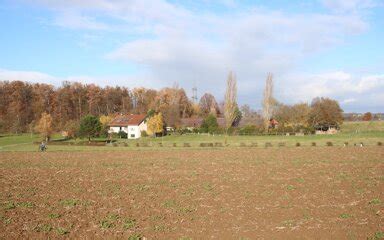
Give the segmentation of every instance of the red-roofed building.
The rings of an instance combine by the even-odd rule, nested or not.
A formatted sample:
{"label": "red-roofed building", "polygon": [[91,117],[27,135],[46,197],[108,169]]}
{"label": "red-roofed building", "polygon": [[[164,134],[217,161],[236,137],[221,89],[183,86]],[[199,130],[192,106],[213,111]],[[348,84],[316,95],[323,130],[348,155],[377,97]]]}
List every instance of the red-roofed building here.
{"label": "red-roofed building", "polygon": [[143,131],[147,131],[146,116],[146,115],[129,114],[127,115],[119,115],[114,118],[109,124],[110,129],[109,132],[112,133],[117,133],[121,131],[126,132],[127,134],[127,138],[130,139],[136,139],[141,137],[141,132]]}

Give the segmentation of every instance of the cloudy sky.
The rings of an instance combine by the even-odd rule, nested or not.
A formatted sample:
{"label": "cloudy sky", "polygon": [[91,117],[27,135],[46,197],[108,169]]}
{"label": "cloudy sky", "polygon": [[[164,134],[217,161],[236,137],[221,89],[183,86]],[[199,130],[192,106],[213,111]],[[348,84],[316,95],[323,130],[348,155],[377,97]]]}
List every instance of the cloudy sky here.
{"label": "cloudy sky", "polygon": [[269,71],[274,74],[275,96],[281,101],[287,103],[310,102],[313,97],[324,96],[338,99],[345,111],[364,111],[384,112],[384,0],[252,0],[237,1],[233,0],[174,0],[170,1],[162,0],[0,0],[0,80],[21,80],[50,83],[59,86],[63,80],[104,85],[120,85],[130,87],[143,86],[157,89],[178,83],[190,96],[192,87],[197,85],[199,97],[205,92],[212,92],[219,101],[223,99],[226,77],[231,69],[237,74],[239,102],[259,109],[265,77]]}

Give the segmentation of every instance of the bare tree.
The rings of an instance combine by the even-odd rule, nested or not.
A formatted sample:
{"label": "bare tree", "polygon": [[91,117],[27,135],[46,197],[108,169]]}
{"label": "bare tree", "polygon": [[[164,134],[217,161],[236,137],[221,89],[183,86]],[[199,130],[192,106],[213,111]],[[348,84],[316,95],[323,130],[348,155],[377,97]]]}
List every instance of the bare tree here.
{"label": "bare tree", "polygon": [[230,71],[228,76],[227,83],[227,87],[225,95],[224,112],[225,122],[227,131],[231,126],[236,118],[237,100],[237,87],[236,78],[232,72],[233,71]]}
{"label": "bare tree", "polygon": [[263,108],[263,112],[264,126],[265,130],[268,130],[269,126],[269,122],[271,118],[273,115],[273,106],[275,101],[273,97],[273,77],[272,73],[268,73],[266,81],[266,84],[264,92],[264,96],[262,104]]}

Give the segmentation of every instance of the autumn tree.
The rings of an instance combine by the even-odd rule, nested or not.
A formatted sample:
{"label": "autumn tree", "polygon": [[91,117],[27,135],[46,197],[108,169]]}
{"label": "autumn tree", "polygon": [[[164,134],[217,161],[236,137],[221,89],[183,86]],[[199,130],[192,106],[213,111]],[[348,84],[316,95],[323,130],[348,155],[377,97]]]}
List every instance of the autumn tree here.
{"label": "autumn tree", "polygon": [[150,118],[148,119],[147,124],[147,131],[149,135],[153,135],[155,136],[158,134],[162,133],[164,128],[164,123],[162,113],[157,113],[159,114],[155,114]]}
{"label": "autumn tree", "polygon": [[157,95],[157,91],[152,89],[146,89],[142,87],[140,88],[134,88],[132,91],[132,104],[133,110],[135,113],[142,114],[146,114],[149,109],[153,109],[154,107],[154,102]]}
{"label": "autumn tree", "polygon": [[74,138],[78,136],[79,132],[80,125],[78,120],[69,120],[69,121],[65,123],[64,127],[61,129],[66,133],[66,137],[70,138]]}
{"label": "autumn tree", "polygon": [[99,120],[103,127],[107,127],[109,123],[113,120],[113,117],[111,116],[105,115],[101,115],[99,118]]}
{"label": "autumn tree", "polygon": [[256,111],[252,109],[251,108],[249,105],[245,104],[240,107],[240,110],[242,114],[242,123],[245,125],[255,125],[262,126],[263,122],[262,116]]}
{"label": "autumn tree", "polygon": [[273,115],[273,110],[275,102],[275,100],[273,96],[273,75],[270,73],[269,72],[266,79],[266,83],[263,95],[263,99],[262,104],[263,108],[263,112],[264,126],[265,130],[268,130],[269,126],[269,122]]}
{"label": "autumn tree", "polygon": [[28,124],[32,121],[34,116],[32,106],[33,92],[32,88],[30,84],[19,81],[14,81],[7,84],[5,91],[6,96],[9,98],[4,100],[8,103],[5,109],[5,120],[7,124],[10,131],[17,134],[23,132],[27,129]]}
{"label": "autumn tree", "polygon": [[91,85],[87,85],[87,90],[86,94],[88,101],[88,114],[91,114],[97,116],[103,113],[103,91],[100,87],[93,84],[89,84]]}
{"label": "autumn tree", "polygon": [[179,88],[176,84],[171,88],[164,88],[159,91],[156,97],[155,102],[155,107],[157,112],[161,112],[163,115],[165,123],[169,126],[178,127],[180,123],[180,119],[183,117],[189,117],[192,113],[192,106],[183,88]]}
{"label": "autumn tree", "polygon": [[308,122],[311,110],[311,107],[306,103],[297,103],[299,104],[295,104],[291,107],[292,117],[292,124],[295,126],[304,126],[304,127],[308,126]]}
{"label": "autumn tree", "polygon": [[86,97],[87,91],[83,84],[75,82],[75,83],[70,84],[69,91],[70,89],[70,94],[72,103],[74,107],[72,115],[78,120],[80,120],[86,111],[87,100]]}
{"label": "autumn tree", "polygon": [[[279,125],[279,127],[283,128],[289,126],[291,126],[292,120],[292,110],[290,106],[281,103],[277,103],[275,109],[274,114],[274,118],[278,121]],[[269,121],[268,124],[269,126]],[[264,126],[265,128],[265,125]]]}
{"label": "autumn tree", "polygon": [[195,103],[192,103],[191,108],[192,106],[192,111],[191,115],[194,116],[199,116],[201,114],[201,110],[199,104]]}
{"label": "autumn tree", "polygon": [[53,131],[52,124],[52,119],[51,115],[47,113],[43,113],[35,128],[35,130],[41,134],[41,136],[46,140],[44,141],[48,141]]}
{"label": "autumn tree", "polygon": [[224,116],[226,124],[226,129],[228,130],[233,124],[237,116],[237,111],[236,111],[238,107],[237,104],[237,87],[236,78],[232,72],[230,72],[228,76],[227,82],[227,86],[225,95],[224,110]]}
{"label": "autumn tree", "polygon": [[363,115],[362,120],[365,121],[370,121],[374,118],[373,117],[371,112],[367,112]]}
{"label": "autumn tree", "polygon": [[206,93],[200,98],[199,105],[199,111],[202,116],[206,116],[210,114],[217,116],[220,112],[218,104],[215,99],[215,98],[212,94],[208,93]]}
{"label": "autumn tree", "polygon": [[162,112],[164,118],[170,126],[175,126],[179,125],[180,118],[188,117],[199,112],[198,107],[192,105],[183,88],[175,87],[163,89],[159,91],[143,88],[137,88],[130,90],[124,87],[101,87],[94,84],[84,84],[77,82],[72,82],[64,81],[61,86],[57,87],[46,84],[33,84],[20,81],[0,81],[0,131],[7,132],[20,133],[30,131],[32,125],[34,126],[44,112],[51,114],[53,120],[52,127],[55,130],[60,131],[67,127],[67,123],[73,120],[79,122],[85,115],[90,114],[99,117],[103,115],[122,113],[133,113],[146,114],[150,108]]}
{"label": "autumn tree", "polygon": [[71,87],[71,83],[66,81],[64,82],[63,82],[61,87],[57,89],[55,101],[55,113],[54,118],[58,120],[58,128],[62,128],[65,124],[68,121],[72,119],[77,119],[78,117],[76,113],[76,108],[75,104],[76,104],[73,100],[72,92]]}
{"label": "autumn tree", "polygon": [[102,126],[101,135],[104,136],[108,136],[109,124],[113,119],[113,117],[111,116],[105,115],[101,115],[99,118],[99,120]]}
{"label": "autumn tree", "polygon": [[52,85],[44,84],[35,84],[32,86],[33,90],[32,107],[33,110],[34,120],[38,120],[40,117],[42,113],[47,112],[45,113],[53,114],[55,104],[54,106],[55,91],[53,86]]}
{"label": "autumn tree", "polygon": [[102,128],[102,126],[99,120],[96,116],[90,115],[85,115],[87,116],[83,117],[80,123],[79,133],[81,137],[82,136],[87,137],[89,142],[91,141],[91,137],[93,137],[97,136],[100,132]]}
{"label": "autumn tree", "polygon": [[306,127],[308,124],[309,117],[311,109],[308,104],[304,103],[301,103],[293,105],[287,105],[280,103],[275,103],[274,112],[274,118],[279,122],[279,126],[282,127],[286,127],[288,126],[294,128]]}
{"label": "autumn tree", "polygon": [[343,114],[342,116],[343,111],[340,107],[338,101],[327,98],[314,98],[311,104],[311,110],[309,116],[309,124],[312,126],[319,126],[323,127],[338,126],[342,124],[343,122]]}

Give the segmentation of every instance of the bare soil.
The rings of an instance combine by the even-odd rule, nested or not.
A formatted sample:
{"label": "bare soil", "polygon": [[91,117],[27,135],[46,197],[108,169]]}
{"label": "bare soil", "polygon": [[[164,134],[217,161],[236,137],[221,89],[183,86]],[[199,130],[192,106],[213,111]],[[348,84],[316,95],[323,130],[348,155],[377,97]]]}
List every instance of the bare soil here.
{"label": "bare soil", "polygon": [[384,147],[313,147],[268,149],[254,148],[203,149],[126,151],[122,152],[61,152],[29,153],[8,152],[0,153],[0,239],[71,238],[103,239],[108,238],[127,239],[141,236],[147,239],[364,239],[377,237],[384,233]]}

